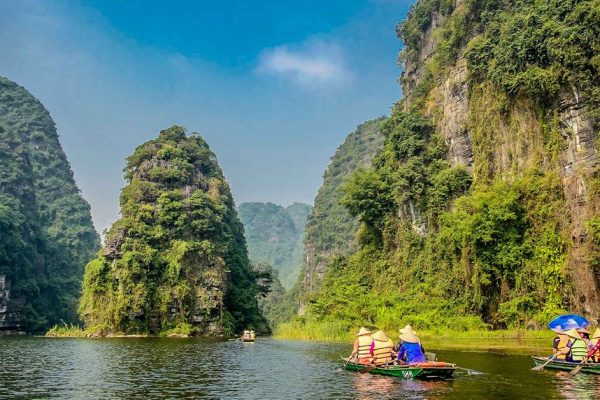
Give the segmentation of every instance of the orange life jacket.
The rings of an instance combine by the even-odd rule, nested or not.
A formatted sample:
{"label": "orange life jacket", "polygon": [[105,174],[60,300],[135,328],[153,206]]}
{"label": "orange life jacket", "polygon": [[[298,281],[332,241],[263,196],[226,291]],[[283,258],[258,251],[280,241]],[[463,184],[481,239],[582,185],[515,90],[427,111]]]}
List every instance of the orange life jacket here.
{"label": "orange life jacket", "polygon": [[358,359],[364,359],[369,358],[371,357],[370,352],[370,348],[373,341],[371,335],[363,335],[358,337]]}
{"label": "orange life jacket", "polygon": [[387,342],[383,342],[375,340],[374,343],[375,343],[373,351],[373,356],[375,360],[374,360],[376,364],[382,364],[387,363],[392,361],[391,355],[393,347],[393,343],[389,338]]}

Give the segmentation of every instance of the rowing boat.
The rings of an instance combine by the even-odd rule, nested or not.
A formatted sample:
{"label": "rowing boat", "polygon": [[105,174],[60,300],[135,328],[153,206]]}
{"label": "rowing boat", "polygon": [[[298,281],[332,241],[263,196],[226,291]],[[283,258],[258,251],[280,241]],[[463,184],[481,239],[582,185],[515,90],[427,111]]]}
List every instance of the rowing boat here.
{"label": "rowing boat", "polygon": [[368,372],[372,374],[397,377],[406,379],[419,378],[451,378],[456,369],[456,365],[443,362],[425,362],[408,365],[390,365],[380,366],[366,365],[349,361],[347,358],[341,357],[346,363],[344,368],[349,371],[360,372]]}
{"label": "rowing boat", "polygon": [[[581,363],[577,362],[572,362],[557,360],[553,360],[546,365],[543,369],[550,369],[567,371],[571,371]],[[600,374],[600,363],[585,363],[580,371],[582,373]],[[539,366],[543,364],[548,361],[548,357],[535,356],[531,356],[536,366]]]}

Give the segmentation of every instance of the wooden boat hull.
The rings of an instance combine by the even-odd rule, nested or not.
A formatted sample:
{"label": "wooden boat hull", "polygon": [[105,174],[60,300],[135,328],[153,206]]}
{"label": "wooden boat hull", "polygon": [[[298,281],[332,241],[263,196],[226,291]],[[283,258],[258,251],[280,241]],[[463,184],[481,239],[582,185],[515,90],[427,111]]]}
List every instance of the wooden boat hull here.
{"label": "wooden boat hull", "polygon": [[[574,362],[560,361],[556,360],[547,364],[543,369],[550,369],[554,370],[571,371],[580,364]],[[600,363],[586,363],[580,371],[581,373],[600,374]],[[548,361],[548,357],[531,356],[536,366],[539,366],[543,364]]]}
{"label": "wooden boat hull", "polygon": [[242,337],[242,342],[255,342],[256,339],[243,339]]}
{"label": "wooden boat hull", "polygon": [[406,379],[422,378],[425,379],[436,379],[451,378],[457,367],[453,364],[438,362],[428,362],[412,365],[395,365],[376,367],[352,362],[348,362],[345,366],[345,369],[349,371],[359,372],[364,371],[376,375],[380,375],[396,377]]}

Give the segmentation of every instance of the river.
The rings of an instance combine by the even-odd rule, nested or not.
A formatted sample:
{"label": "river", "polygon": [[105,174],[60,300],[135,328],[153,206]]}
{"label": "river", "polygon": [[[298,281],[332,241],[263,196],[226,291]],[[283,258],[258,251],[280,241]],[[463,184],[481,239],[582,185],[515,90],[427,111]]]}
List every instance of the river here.
{"label": "river", "polygon": [[591,399],[600,397],[600,377],[582,374],[572,377],[566,373],[531,371],[532,363],[527,355],[500,351],[435,350],[439,358],[483,373],[477,374],[457,373],[454,379],[442,381],[405,380],[343,371],[340,356],[350,353],[351,345],[266,339],[251,343],[194,339],[155,339],[151,338],[89,339],[15,337],[0,337],[0,399],[36,399],[49,398],[72,399],[160,399],[171,398],[218,399],[519,399]]}

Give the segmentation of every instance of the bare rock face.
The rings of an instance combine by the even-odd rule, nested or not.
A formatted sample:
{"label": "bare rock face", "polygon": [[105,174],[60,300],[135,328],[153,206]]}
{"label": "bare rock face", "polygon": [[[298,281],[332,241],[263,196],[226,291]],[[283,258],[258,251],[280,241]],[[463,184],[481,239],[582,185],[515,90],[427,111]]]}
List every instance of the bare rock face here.
{"label": "bare rock face", "polygon": [[25,298],[11,298],[11,284],[9,279],[4,275],[0,275],[0,335],[25,334],[22,330],[21,312],[25,303]]}
{"label": "bare rock face", "polygon": [[[418,85],[423,77],[425,72],[422,66],[428,59],[434,55],[437,50],[438,40],[434,37],[433,33],[437,28],[443,24],[446,19],[441,13],[434,12],[431,17],[431,24],[421,36],[421,47],[416,58],[411,57],[403,64],[403,73],[401,78],[403,91],[406,99],[409,99],[413,91]],[[397,28],[397,34],[400,38],[400,25]],[[405,111],[408,104],[409,103],[405,103]]]}
{"label": "bare rock face", "polygon": [[473,160],[473,153],[471,139],[468,132],[469,100],[468,96],[467,69],[466,61],[462,57],[452,69],[447,73],[447,77],[443,84],[435,87],[432,94],[435,104],[435,109],[441,110],[441,115],[438,116],[432,115],[436,126],[436,130],[443,136],[448,147],[448,160],[455,164],[462,164],[468,168],[472,166]]}
{"label": "bare rock face", "polygon": [[592,120],[585,115],[586,102],[575,88],[572,92],[564,92],[561,99],[559,114],[562,135],[565,140],[564,150],[561,155],[561,173],[567,209],[570,219],[571,234],[573,245],[568,255],[568,267],[579,295],[573,299],[580,309],[589,315],[600,315],[600,276],[598,272],[593,270],[587,257],[590,244],[585,232],[585,221],[600,212],[600,203],[595,199],[591,199],[586,181],[597,169],[599,165],[599,160],[595,145],[597,138],[597,128]]}

